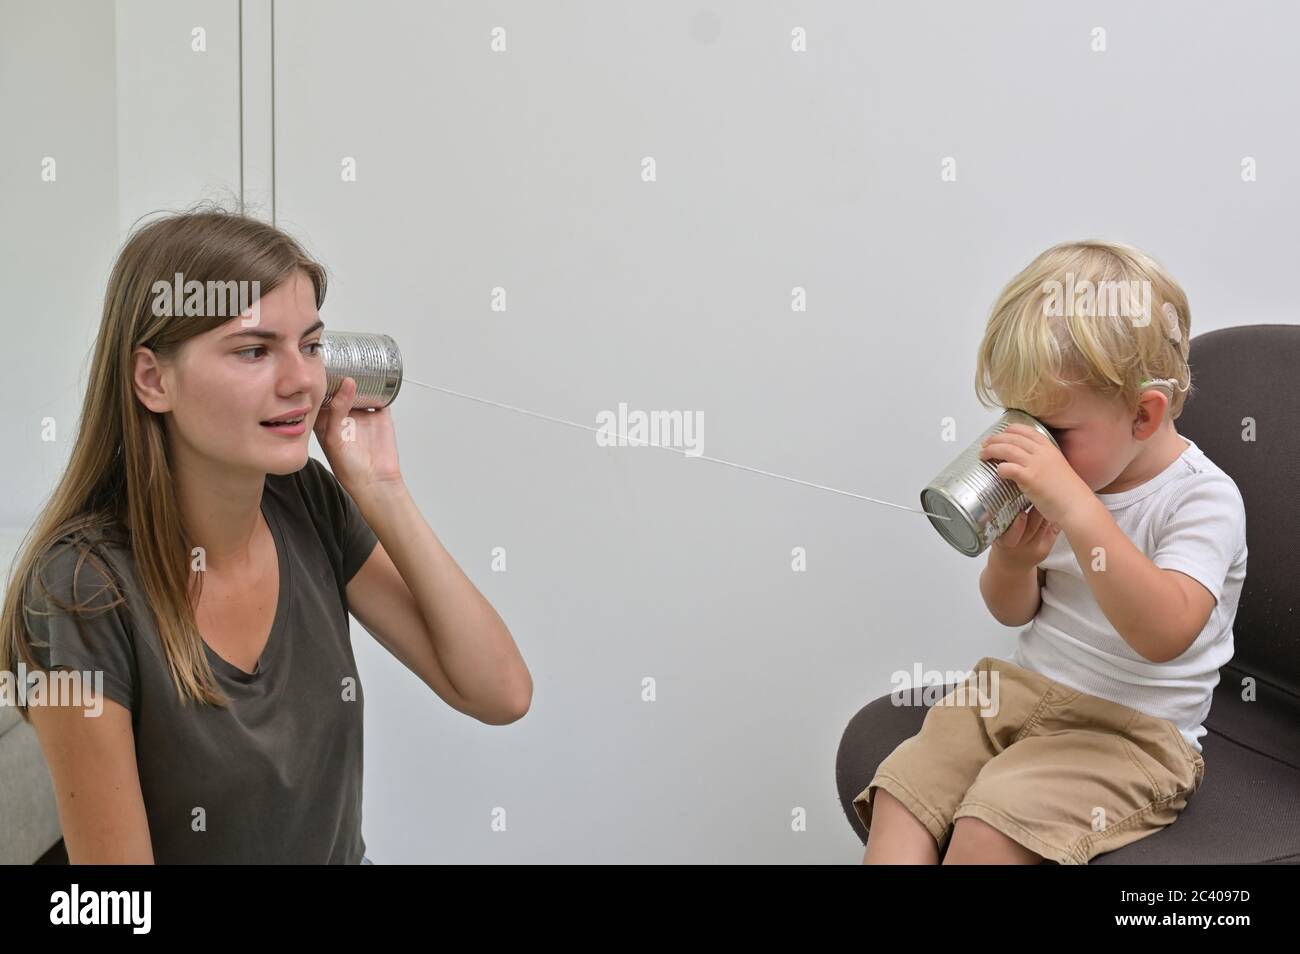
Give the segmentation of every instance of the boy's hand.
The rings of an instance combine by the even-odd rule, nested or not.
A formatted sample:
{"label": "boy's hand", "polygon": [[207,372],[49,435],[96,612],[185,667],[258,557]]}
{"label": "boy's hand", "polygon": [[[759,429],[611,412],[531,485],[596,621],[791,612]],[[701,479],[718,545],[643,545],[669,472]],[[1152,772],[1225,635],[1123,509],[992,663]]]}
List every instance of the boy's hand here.
{"label": "boy's hand", "polygon": [[1018,514],[1003,534],[995,540],[990,558],[1019,569],[1039,565],[1051,551],[1060,532],[1060,527],[1046,520],[1036,507],[1029,511]]}
{"label": "boy's hand", "polygon": [[980,454],[980,459],[998,459],[997,475],[1015,482],[1046,520],[1058,526],[1064,525],[1071,510],[1080,504],[1087,505],[1095,498],[1093,492],[1072,468],[1058,447],[1036,429],[1023,424],[1010,424],[1004,431],[984,440]]}

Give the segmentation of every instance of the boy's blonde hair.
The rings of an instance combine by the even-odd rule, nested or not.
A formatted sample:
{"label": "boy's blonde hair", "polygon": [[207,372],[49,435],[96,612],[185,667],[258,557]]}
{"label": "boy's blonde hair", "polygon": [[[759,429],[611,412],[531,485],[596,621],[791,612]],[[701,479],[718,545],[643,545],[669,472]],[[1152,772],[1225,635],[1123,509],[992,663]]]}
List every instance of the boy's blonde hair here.
{"label": "boy's blonde hair", "polygon": [[1130,410],[1136,408],[1144,379],[1173,379],[1168,417],[1177,419],[1192,387],[1187,359],[1190,335],[1190,311],[1185,293],[1159,263],[1137,248],[1119,243],[1092,240],[1059,244],[1041,253],[1002,290],[993,308],[977,356],[976,393],[983,406],[1018,408],[1036,417],[1052,414],[1066,404],[1065,387],[1081,383],[1107,399],[1122,396]]}

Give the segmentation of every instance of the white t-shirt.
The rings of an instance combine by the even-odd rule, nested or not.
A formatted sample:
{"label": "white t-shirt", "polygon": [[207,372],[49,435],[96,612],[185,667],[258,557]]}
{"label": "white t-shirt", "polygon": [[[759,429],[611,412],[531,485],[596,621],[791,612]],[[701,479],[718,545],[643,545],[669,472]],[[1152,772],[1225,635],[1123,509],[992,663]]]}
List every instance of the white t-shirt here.
{"label": "white t-shirt", "polygon": [[1040,567],[1047,572],[1037,616],[1020,632],[1013,662],[1071,687],[1172,722],[1198,754],[1220,669],[1234,654],[1232,627],[1246,570],[1245,506],[1235,483],[1188,438],[1188,448],[1162,472],[1140,486],[1118,493],[1097,495],[1126,536],[1158,567],[1183,573],[1200,582],[1217,600],[1203,631],[1183,654],[1163,664],[1147,661],[1119,636],[1098,605],[1064,532]]}

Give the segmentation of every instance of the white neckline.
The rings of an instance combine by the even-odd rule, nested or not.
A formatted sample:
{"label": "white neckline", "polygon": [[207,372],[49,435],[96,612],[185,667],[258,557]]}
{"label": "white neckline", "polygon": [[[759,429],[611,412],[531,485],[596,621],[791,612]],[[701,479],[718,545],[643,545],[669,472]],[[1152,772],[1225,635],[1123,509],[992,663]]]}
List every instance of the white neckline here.
{"label": "white neckline", "polygon": [[1201,451],[1194,441],[1180,434],[1180,438],[1186,441],[1188,446],[1183,449],[1182,453],[1160,472],[1142,484],[1125,491],[1107,494],[1097,493],[1096,495],[1108,509],[1114,509],[1128,505],[1154,492],[1164,485],[1178,476],[1186,465],[1186,459],[1194,453],[1199,455]]}

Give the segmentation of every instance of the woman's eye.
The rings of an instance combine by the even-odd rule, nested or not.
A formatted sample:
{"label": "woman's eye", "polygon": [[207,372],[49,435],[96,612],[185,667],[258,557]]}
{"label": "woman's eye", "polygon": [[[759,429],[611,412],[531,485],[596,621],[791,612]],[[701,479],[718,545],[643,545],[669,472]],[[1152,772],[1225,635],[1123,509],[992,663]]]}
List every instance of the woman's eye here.
{"label": "woman's eye", "polygon": [[[263,352],[267,350],[264,346],[254,346],[249,348],[244,349],[234,352],[245,360],[256,360],[258,356],[255,352]],[[321,342],[317,341],[309,344],[304,347],[315,350],[309,353],[315,357],[321,353],[322,346]]]}

